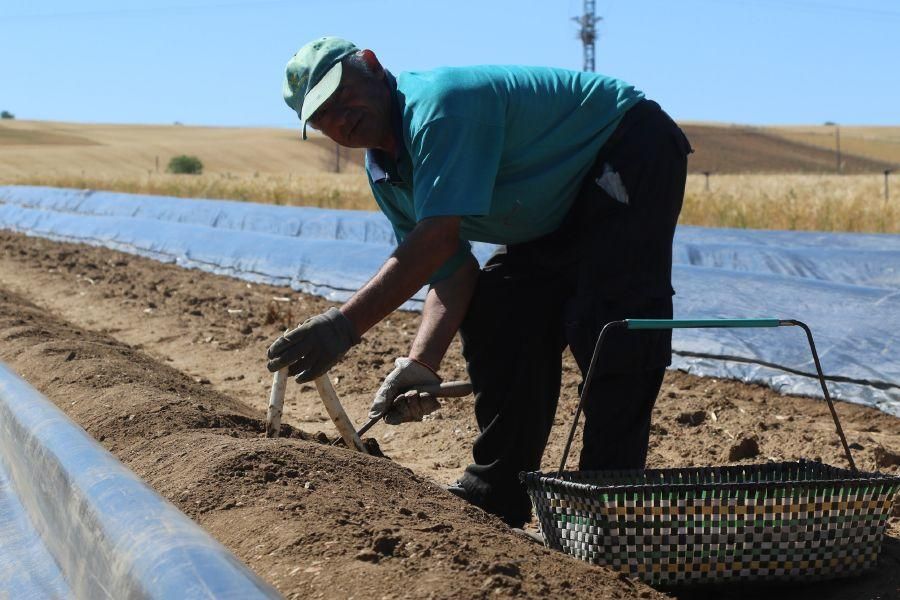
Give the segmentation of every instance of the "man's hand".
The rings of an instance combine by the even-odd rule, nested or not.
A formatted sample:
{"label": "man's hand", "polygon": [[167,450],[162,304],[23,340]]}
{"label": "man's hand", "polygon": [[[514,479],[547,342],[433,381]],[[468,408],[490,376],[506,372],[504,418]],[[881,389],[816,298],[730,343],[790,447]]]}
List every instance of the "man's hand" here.
{"label": "man's hand", "polygon": [[383,414],[385,422],[392,425],[413,421],[421,421],[422,417],[438,409],[441,405],[429,393],[420,394],[411,389],[421,385],[438,384],[442,381],[431,369],[409,358],[398,358],[395,362],[395,368],[385,379],[377,393],[370,410],[369,418],[376,418]]}
{"label": "man's hand", "polygon": [[336,308],[332,308],[324,313],[306,320],[303,324],[280,337],[269,347],[267,354],[268,359],[267,368],[272,373],[289,365],[288,375],[296,376],[297,383],[308,382],[324,374],[343,357],[348,350],[360,340],[351,322]]}
{"label": "man's hand", "polygon": [[415,390],[410,390],[396,397],[391,407],[385,416],[384,421],[391,425],[398,425],[402,423],[413,422],[421,422],[424,416],[440,409],[441,405],[432,395],[426,392],[419,393]]}

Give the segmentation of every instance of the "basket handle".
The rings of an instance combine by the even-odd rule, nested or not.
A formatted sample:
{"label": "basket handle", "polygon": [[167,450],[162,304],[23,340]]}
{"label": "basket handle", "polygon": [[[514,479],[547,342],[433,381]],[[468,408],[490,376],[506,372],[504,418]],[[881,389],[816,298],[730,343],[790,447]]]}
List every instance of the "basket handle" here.
{"label": "basket handle", "polygon": [[659,330],[685,328],[750,328],[796,326],[801,327],[805,332],[815,364],[819,381],[834,422],[847,459],[853,473],[858,473],[832,400],[828,391],[818,355],[810,328],[804,323],[795,319],[757,318],[755,319],[628,319],[609,322],[602,329],[598,337],[585,379],[575,416],[564,449],[557,476],[563,473],[580,416],[583,408],[583,403],[591,384],[599,354],[599,350],[608,331],[612,329],[647,330]]}

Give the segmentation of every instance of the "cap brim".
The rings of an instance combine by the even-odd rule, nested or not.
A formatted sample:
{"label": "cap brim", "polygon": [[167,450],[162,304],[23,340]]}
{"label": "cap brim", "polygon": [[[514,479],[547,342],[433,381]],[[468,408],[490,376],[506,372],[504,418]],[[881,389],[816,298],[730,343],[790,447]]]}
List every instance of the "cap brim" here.
{"label": "cap brim", "polygon": [[314,114],[325,101],[327,101],[339,86],[342,76],[342,64],[339,60],[322,78],[316,85],[311,88],[304,98],[300,116],[302,131],[302,137],[306,140],[306,127],[308,119]]}

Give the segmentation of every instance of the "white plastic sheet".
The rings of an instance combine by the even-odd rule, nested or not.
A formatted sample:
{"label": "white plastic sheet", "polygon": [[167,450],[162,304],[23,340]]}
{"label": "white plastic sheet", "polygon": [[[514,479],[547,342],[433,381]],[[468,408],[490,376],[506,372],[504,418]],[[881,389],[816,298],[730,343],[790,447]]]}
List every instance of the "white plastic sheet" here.
{"label": "white plastic sheet", "polygon": [[[71,598],[75,597],[52,555],[35,529],[16,491],[11,485],[8,474],[9,469],[0,455],[0,541],[0,597],[15,598],[22,600],[43,600],[49,598]],[[15,597],[10,593],[15,591]]]}
{"label": "white plastic sheet", "polygon": [[0,564],[0,597],[21,599],[68,598],[113,599],[118,598],[236,600],[280,598],[278,592],[257,577],[230,552],[125,467],[49,401],[0,362]]}
{"label": "white plastic sheet", "polygon": [[[814,332],[831,392],[840,399],[874,406],[900,417],[900,362],[894,356],[900,348],[900,236],[719,229],[678,227],[674,252],[675,315],[681,318],[795,318],[808,323]],[[99,245],[247,280],[280,284],[337,301],[344,300],[373,274],[395,247],[391,227],[381,213],[276,206],[226,201],[186,199],[36,187],[0,186],[0,227],[50,238]],[[763,330],[678,330],[674,336],[674,366],[703,375],[734,378],[768,384],[783,392],[822,396],[814,372],[806,340],[798,329]],[[483,262],[493,250],[486,244],[475,244],[475,255]],[[415,310],[421,308],[422,291],[405,308]],[[788,367],[801,374],[785,374],[772,366]]]}

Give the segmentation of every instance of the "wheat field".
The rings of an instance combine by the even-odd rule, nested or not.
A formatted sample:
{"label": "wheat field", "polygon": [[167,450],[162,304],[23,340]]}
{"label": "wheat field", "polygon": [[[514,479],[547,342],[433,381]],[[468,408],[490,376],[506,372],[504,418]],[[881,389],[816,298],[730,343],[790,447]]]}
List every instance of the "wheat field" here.
{"label": "wheat field", "polygon": [[900,177],[892,176],[890,181],[892,196],[890,200],[884,199],[884,176],[879,174],[863,175],[755,174],[751,175],[718,175],[710,177],[708,192],[704,175],[689,175],[680,223],[700,226],[769,229],[890,233],[900,233]]}
{"label": "wheat field", "polygon": [[[340,158],[341,172],[335,172],[337,158],[333,143],[319,136],[301,143],[295,130],[133,125],[95,125],[18,121],[0,122],[0,184],[42,185],[188,197],[215,198],[330,208],[376,210],[362,167],[362,152],[344,150]],[[900,173],[890,175],[891,200],[884,199],[884,177],[881,173],[846,175],[753,173],[736,175],[712,174],[707,191],[704,175],[689,175],[680,223],[714,227],[900,233]],[[206,165],[202,175],[175,175],[164,172],[169,157],[182,153],[198,155]],[[859,132],[876,138],[880,144],[861,148],[873,157],[892,145],[895,131],[900,143],[900,128],[858,128]]]}
{"label": "wheat field", "polygon": [[58,174],[22,176],[0,180],[0,184],[35,185],[69,188],[101,190],[192,198],[223,199],[266,203],[279,205],[310,206],[341,209],[378,210],[365,177],[361,172],[347,173],[306,173],[285,175],[268,173],[246,174],[220,173],[206,173],[199,175],[179,175],[152,172],[147,174],[125,175]]}
{"label": "wheat field", "polygon": [[[701,226],[766,229],[900,233],[900,176],[892,176],[893,199],[886,201],[883,195],[883,175],[825,175],[791,174],[712,175],[708,192],[704,176],[691,174],[688,178],[680,223]],[[22,178],[15,183],[187,197],[232,199],[286,205],[311,206],[342,209],[378,210],[364,176],[359,173],[316,173],[294,176],[274,175],[184,175],[154,174],[132,178],[67,176]]]}
{"label": "wheat field", "polygon": [[[229,199],[279,204],[376,210],[362,168],[362,151],[337,149],[333,142],[314,133],[305,143],[299,139],[299,130],[256,128],[196,127],[172,125],[134,125],[84,124],[12,120],[0,122],[0,184],[40,185],[174,196]],[[204,171],[199,175],[176,175],[165,172],[168,161],[177,154],[195,155],[203,161]]]}
{"label": "wheat field", "polygon": [[[0,181],[39,177],[80,176],[132,180],[157,173],[164,173],[169,160],[179,154],[195,155],[203,161],[205,173],[228,176],[274,174],[283,176],[332,172],[336,170],[336,145],[321,135],[313,135],[307,142],[300,141],[299,130],[268,128],[204,127],[161,125],[84,124],[34,121],[2,120],[0,124]],[[341,149],[340,171],[362,173],[362,151]]]}

